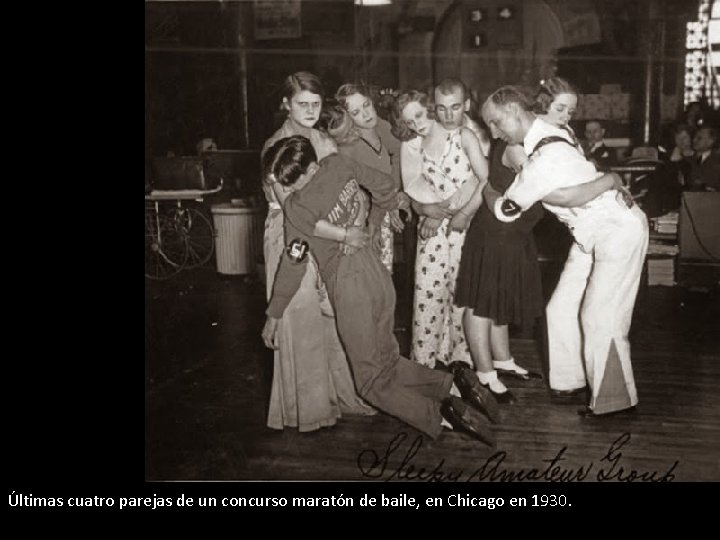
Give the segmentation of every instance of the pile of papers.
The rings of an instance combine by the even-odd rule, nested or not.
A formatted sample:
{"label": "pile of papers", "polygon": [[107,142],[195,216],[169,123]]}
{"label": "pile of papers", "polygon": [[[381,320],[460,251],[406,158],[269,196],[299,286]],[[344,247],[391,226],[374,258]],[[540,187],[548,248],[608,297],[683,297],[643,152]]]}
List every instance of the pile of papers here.
{"label": "pile of papers", "polygon": [[677,234],[678,226],[678,212],[670,212],[655,219],[655,228],[658,233],[669,234]]}
{"label": "pile of papers", "polygon": [[672,257],[676,256],[679,252],[679,247],[676,245],[662,244],[664,243],[649,242],[648,248],[647,255],[663,255],[668,257]]}

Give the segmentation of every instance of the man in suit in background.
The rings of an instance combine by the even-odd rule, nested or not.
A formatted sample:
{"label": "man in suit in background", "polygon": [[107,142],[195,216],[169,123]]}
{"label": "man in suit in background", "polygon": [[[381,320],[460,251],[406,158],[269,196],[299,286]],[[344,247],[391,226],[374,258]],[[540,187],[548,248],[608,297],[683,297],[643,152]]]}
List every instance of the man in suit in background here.
{"label": "man in suit in background", "polygon": [[720,191],[720,152],[718,148],[720,141],[720,130],[714,126],[706,126],[700,128],[695,135],[693,141],[693,148],[696,154],[691,160],[691,169],[689,177],[689,189],[694,190]]}
{"label": "man in suit in background", "polygon": [[614,150],[605,145],[604,140],[605,129],[599,120],[590,120],[585,124],[586,152],[588,159],[594,162],[598,169],[606,169],[616,164],[616,162]]}

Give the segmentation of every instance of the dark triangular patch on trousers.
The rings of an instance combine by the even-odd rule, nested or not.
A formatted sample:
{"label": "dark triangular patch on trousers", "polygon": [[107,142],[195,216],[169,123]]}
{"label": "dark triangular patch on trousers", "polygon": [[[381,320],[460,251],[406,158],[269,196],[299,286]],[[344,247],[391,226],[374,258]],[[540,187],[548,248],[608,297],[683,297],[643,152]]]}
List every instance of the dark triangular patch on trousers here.
{"label": "dark triangular patch on trousers", "polygon": [[621,363],[614,340],[611,341],[602,381],[594,400],[593,412],[596,414],[604,414],[630,408],[632,405]]}

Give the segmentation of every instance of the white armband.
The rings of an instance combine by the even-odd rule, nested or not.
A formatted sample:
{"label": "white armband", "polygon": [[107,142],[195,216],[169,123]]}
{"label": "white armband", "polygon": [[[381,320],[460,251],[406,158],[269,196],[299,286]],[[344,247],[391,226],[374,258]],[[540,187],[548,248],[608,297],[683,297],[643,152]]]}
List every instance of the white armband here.
{"label": "white armband", "polygon": [[[509,223],[518,219],[522,213],[516,203],[505,197],[499,197],[496,201],[493,208],[493,213],[498,220],[505,223]],[[508,206],[513,207],[508,211]]]}

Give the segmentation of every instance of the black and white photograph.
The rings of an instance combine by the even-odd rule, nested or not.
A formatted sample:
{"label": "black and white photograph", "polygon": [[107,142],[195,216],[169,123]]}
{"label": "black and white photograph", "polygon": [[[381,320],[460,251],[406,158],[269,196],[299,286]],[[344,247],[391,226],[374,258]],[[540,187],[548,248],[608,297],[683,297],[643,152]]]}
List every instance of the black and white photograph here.
{"label": "black and white photograph", "polygon": [[[145,0],[145,262],[144,482],[295,482],[642,483],[720,482],[720,0]],[[446,506],[481,506],[473,496],[456,494],[442,500]],[[565,506],[566,499],[534,501],[534,506]]]}

